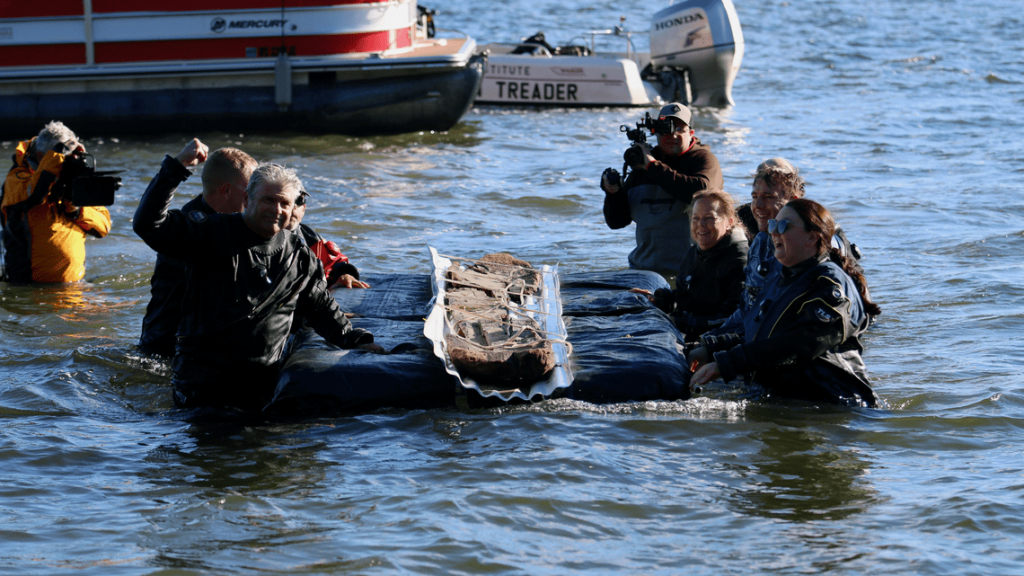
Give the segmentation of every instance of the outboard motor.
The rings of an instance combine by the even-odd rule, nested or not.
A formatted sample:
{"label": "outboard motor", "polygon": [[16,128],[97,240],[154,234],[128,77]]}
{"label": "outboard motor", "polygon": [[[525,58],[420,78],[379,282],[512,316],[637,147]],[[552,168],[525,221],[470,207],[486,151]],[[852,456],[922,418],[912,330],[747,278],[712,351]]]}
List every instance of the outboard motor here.
{"label": "outboard motor", "polygon": [[690,104],[701,106],[729,106],[734,104],[731,93],[732,85],[740,66],[744,49],[744,43],[739,21],[732,0],[684,0],[654,14],[650,35],[651,63],[654,70],[669,68],[687,81]]}

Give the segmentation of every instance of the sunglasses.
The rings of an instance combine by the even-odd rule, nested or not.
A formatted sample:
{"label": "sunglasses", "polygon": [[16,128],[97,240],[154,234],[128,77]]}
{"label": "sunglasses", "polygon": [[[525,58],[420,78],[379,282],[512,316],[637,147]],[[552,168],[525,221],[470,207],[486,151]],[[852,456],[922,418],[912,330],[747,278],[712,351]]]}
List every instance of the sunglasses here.
{"label": "sunglasses", "polygon": [[776,234],[774,233],[783,234],[788,229],[792,223],[788,220],[784,219],[779,220],[773,219],[768,220],[768,233],[771,234]]}

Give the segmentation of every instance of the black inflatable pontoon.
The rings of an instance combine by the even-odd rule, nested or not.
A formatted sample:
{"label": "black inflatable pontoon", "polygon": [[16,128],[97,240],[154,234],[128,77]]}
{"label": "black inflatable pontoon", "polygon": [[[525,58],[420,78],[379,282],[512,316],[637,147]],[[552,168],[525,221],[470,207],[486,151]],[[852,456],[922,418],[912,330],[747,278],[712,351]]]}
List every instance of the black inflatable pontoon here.
{"label": "black inflatable pontoon", "polygon": [[[372,289],[339,289],[334,293],[342,309],[356,314],[352,324],[372,331],[378,344],[393,352],[389,355],[338,349],[306,329],[293,338],[290,355],[284,364],[274,400],[267,411],[286,413],[356,412],[386,407],[425,408],[466,404],[479,407],[505,403],[483,397],[457,383],[434,353],[432,341],[424,335],[424,322],[431,310],[432,291],[430,275],[364,274]],[[667,315],[652,306],[644,296],[628,292],[633,287],[655,290],[669,286],[661,276],[652,272],[628,270],[609,272],[563,274],[559,276],[563,319],[572,348],[568,363],[573,377],[571,386],[557,389],[553,397],[567,397],[595,403],[685,399],[690,396],[682,338]]]}

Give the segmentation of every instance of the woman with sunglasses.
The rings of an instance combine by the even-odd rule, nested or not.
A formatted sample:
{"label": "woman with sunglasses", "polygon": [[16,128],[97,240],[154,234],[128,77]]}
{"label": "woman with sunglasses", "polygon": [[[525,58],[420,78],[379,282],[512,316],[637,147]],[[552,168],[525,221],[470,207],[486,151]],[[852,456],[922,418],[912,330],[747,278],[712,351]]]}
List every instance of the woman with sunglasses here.
{"label": "woman with sunglasses", "polygon": [[[774,157],[766,160],[758,165],[753,179],[750,208],[754,229],[747,232],[750,239],[745,272],[743,297],[741,305],[719,326],[710,331],[711,335],[729,334],[740,330],[745,315],[756,299],[759,292],[772,276],[777,275],[781,267],[774,257],[775,248],[768,230],[768,221],[774,219],[785,204],[792,200],[804,197],[805,182],[796,166],[784,158]],[[860,259],[859,249],[846,238],[845,234],[837,223],[831,242],[843,255],[851,255]],[[862,276],[863,270],[856,264],[857,270]]]}
{"label": "woman with sunglasses", "polygon": [[690,356],[707,359],[692,377],[690,386],[698,386],[720,377],[728,382],[743,374],[748,384],[762,387],[767,397],[788,397],[848,405],[875,406],[878,400],[868,382],[858,337],[868,327],[869,315],[877,315],[882,311],[870,298],[864,278],[851,260],[831,245],[836,226],[829,212],[822,205],[807,199],[796,199],[786,204],[767,225],[782,272],[763,288],[747,313],[737,334],[704,337],[705,348]]}

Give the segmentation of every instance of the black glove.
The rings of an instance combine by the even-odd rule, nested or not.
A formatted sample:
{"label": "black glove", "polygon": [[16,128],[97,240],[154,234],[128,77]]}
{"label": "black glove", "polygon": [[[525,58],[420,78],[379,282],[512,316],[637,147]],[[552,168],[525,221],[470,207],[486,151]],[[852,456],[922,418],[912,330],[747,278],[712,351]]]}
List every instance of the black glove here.
{"label": "black glove", "polygon": [[666,313],[671,313],[674,308],[674,302],[675,296],[673,291],[663,288],[658,288],[653,295],[653,302],[656,307]]}
{"label": "black glove", "polygon": [[[604,183],[607,182],[611,186],[615,186],[621,188],[621,174],[616,170],[609,167],[602,174],[600,186],[604,191]],[[605,189],[606,194],[609,193]]]}

